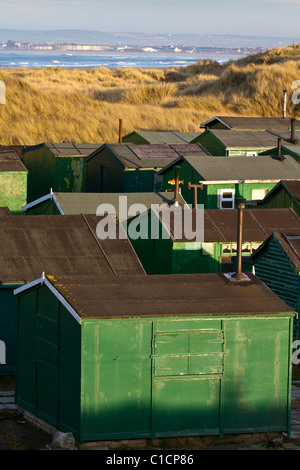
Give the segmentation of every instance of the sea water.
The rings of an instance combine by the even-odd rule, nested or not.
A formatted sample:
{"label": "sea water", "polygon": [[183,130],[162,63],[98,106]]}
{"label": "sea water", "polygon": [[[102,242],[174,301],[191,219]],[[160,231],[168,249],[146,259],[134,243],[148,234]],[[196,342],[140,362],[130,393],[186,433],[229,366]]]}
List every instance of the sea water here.
{"label": "sea water", "polygon": [[102,67],[114,69],[117,68],[142,68],[146,69],[153,68],[166,68],[187,66],[197,62],[201,59],[208,59],[217,61],[222,63],[239,58],[244,57],[243,55],[225,55],[221,54],[215,55],[182,54],[174,53],[169,54],[157,53],[103,53],[82,53],[20,52],[4,52],[0,51],[0,68],[45,68],[49,67],[66,68],[91,68]]}

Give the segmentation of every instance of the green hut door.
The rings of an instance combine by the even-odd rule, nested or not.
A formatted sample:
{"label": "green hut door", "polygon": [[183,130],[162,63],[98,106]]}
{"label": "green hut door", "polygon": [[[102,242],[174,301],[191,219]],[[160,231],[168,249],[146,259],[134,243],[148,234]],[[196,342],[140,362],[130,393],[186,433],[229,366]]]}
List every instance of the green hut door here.
{"label": "green hut door", "polygon": [[192,329],[189,324],[187,330],[181,330],[184,325],[180,325],[181,331],[157,331],[153,332],[152,349],[152,391],[151,424],[151,437],[171,435],[198,434],[222,434],[220,414],[221,404],[221,387],[224,365],[224,332],[220,327],[221,321],[214,321],[210,322],[197,322]]}

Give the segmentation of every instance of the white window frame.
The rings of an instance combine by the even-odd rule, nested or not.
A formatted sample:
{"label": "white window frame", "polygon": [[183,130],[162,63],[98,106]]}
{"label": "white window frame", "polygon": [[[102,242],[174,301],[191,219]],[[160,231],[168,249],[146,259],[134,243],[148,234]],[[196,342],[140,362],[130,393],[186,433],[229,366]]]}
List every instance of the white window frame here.
{"label": "white window frame", "polygon": [[[223,188],[219,190],[218,199],[218,205],[220,209],[234,209],[235,205],[235,189],[230,188],[226,189]],[[222,203],[225,202],[232,202],[231,207],[222,207]],[[223,194],[230,192],[231,192],[232,195],[231,198],[224,198]]]}

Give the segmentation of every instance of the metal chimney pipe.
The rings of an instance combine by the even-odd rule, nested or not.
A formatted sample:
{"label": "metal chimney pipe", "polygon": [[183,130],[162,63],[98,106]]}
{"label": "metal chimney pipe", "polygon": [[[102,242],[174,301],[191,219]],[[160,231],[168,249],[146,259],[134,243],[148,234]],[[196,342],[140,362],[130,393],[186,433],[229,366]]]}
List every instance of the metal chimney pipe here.
{"label": "metal chimney pipe", "polygon": [[282,147],[281,142],[282,142],[281,138],[278,138],[278,157],[282,157]]}
{"label": "metal chimney pipe", "polygon": [[289,141],[289,142],[294,144],[298,143],[297,138],[296,140],[295,129],[295,118],[291,118],[291,137]]}
{"label": "metal chimney pipe", "polygon": [[119,119],[119,143],[122,143],[122,119]]}
{"label": "metal chimney pipe", "polygon": [[286,112],[287,100],[287,91],[285,88],[283,91],[283,117],[285,120],[286,116]]}
{"label": "metal chimney pipe", "polygon": [[243,210],[245,209],[246,199],[242,198],[239,198],[236,200],[237,204],[238,214],[237,235],[237,270],[234,276],[236,280],[240,280],[244,279],[244,277],[242,271],[242,242],[243,220]]}
{"label": "metal chimney pipe", "polygon": [[176,207],[179,206],[179,167],[175,167],[175,183],[174,196],[174,200],[173,202]]}

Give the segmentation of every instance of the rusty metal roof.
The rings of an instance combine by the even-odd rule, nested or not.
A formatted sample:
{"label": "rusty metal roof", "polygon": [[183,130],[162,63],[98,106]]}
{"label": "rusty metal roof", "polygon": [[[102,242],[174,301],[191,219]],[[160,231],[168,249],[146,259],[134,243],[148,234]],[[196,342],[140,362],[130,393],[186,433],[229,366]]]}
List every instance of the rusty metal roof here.
{"label": "rusty metal roof", "polygon": [[3,150],[0,146],[0,172],[27,172],[27,170],[19,157],[15,151],[11,149]]}
{"label": "rusty metal roof", "polygon": [[[294,233],[300,230],[300,218],[292,208],[285,208],[281,209],[245,209],[243,213],[243,242],[263,242],[275,231]],[[228,243],[237,241],[237,209],[204,209],[204,219],[203,242],[207,243],[218,242]],[[174,227],[174,222],[180,224],[183,219],[165,216],[162,210],[159,214],[160,219],[163,220],[165,227],[168,227],[171,238],[174,242],[194,242],[196,239],[188,239],[185,235],[184,227],[183,225],[182,236],[175,237],[182,232]],[[195,226],[195,211],[193,210],[194,217],[193,220],[193,229]]]}
{"label": "rusty metal roof", "polygon": [[[230,129],[259,130],[285,129],[289,129],[291,124],[291,118],[269,117],[254,117],[232,116],[215,116],[207,121],[200,124],[200,128],[205,128],[206,126],[215,122],[220,122],[227,126],[229,130]],[[296,119],[295,123],[297,128],[300,128],[300,121]]]}
{"label": "rusty metal roof", "polygon": [[247,274],[249,281],[236,283],[220,273],[214,274],[172,275],[124,276],[59,276],[46,276],[47,279],[81,318],[81,320],[94,318],[139,317],[218,315],[256,315],[285,313],[292,316],[295,312],[266,286],[251,274]]}
{"label": "rusty metal roof", "polygon": [[46,271],[62,275],[88,274],[92,272],[96,274],[143,274],[144,270],[129,241],[121,239],[111,240],[99,240],[96,235],[96,228],[100,218],[95,215],[41,216],[36,215],[32,216],[20,216],[2,217],[0,227],[0,283],[29,282],[40,276],[42,271]]}

